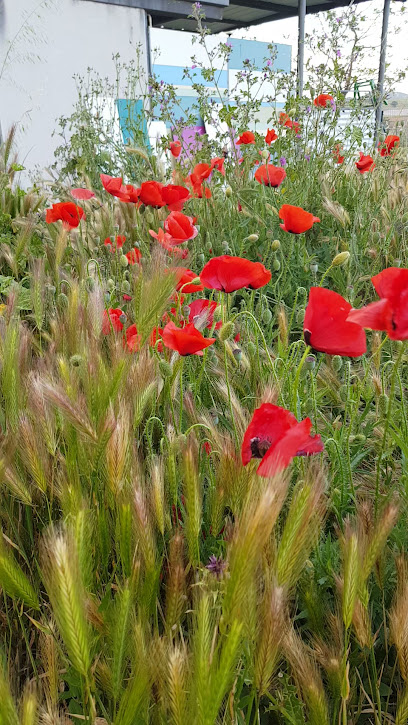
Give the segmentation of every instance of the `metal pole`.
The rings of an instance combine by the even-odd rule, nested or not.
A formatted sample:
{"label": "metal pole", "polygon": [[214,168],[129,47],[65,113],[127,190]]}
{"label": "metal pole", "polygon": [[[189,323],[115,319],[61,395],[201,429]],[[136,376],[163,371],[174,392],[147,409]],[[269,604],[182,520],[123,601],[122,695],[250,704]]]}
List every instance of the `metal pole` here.
{"label": "metal pole", "polygon": [[298,0],[298,46],[297,69],[297,88],[298,96],[302,98],[304,85],[304,53],[305,31],[306,4],[306,0]]}
{"label": "metal pole", "polygon": [[380,129],[382,121],[382,108],[384,96],[384,83],[386,59],[387,37],[390,12],[390,4],[391,0],[384,0],[383,18],[381,38],[380,57],[378,78],[377,91],[377,102],[375,124],[375,133],[374,138],[375,146],[377,146]]}

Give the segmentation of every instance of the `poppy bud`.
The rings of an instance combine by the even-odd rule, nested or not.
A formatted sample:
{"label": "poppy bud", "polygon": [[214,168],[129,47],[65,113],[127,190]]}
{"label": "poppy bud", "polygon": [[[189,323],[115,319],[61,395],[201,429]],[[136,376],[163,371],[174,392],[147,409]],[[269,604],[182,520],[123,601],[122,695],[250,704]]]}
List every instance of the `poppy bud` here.
{"label": "poppy bud", "polygon": [[123,324],[125,323],[127,319],[127,315],[124,313],[122,313],[119,317],[119,321]]}
{"label": "poppy bud", "polygon": [[264,310],[262,316],[262,320],[265,324],[269,324],[271,322],[272,318],[272,314],[269,308],[268,308]]}
{"label": "poppy bud", "polygon": [[334,258],[332,262],[332,266],[340,266],[348,262],[348,261],[350,257],[350,252],[346,251],[337,254]]}
{"label": "poppy bud", "polygon": [[125,293],[129,293],[130,291],[130,284],[128,280],[126,278],[122,283],[122,289]]}
{"label": "poppy bud", "polygon": [[235,348],[233,351],[234,358],[235,358],[238,363],[241,361],[242,357],[242,350],[239,348]]}
{"label": "poppy bud", "polygon": [[47,288],[50,294],[54,296],[56,292],[56,289],[54,285],[47,285]]}
{"label": "poppy bud", "polygon": [[228,199],[229,198],[231,197],[233,192],[232,193],[232,189],[229,185],[225,190],[225,195]]}
{"label": "poppy bud", "polygon": [[60,293],[57,298],[58,304],[61,308],[67,308],[69,304],[69,301],[67,295],[64,293]]}
{"label": "poppy bud", "polygon": [[280,241],[276,239],[272,242],[271,246],[271,250],[273,251],[277,251],[280,247]]}
{"label": "poppy bud", "polygon": [[214,321],[218,321],[222,319],[222,309],[220,305],[217,305],[217,306],[214,311],[213,316]]}
{"label": "poppy bud", "polygon": [[355,435],[355,443],[360,443],[360,444],[365,442],[366,441],[366,437],[364,434],[360,433]]}
{"label": "poppy bud", "polygon": [[255,344],[251,341],[249,341],[247,345],[247,349],[249,354],[251,355],[255,355],[257,348]]}
{"label": "poppy bud", "polygon": [[222,342],[224,342],[230,338],[234,333],[234,331],[235,327],[233,322],[231,321],[227,321],[229,322],[224,323],[219,332],[219,337]]}
{"label": "poppy bud", "polygon": [[310,272],[315,275],[318,271],[318,264],[316,263],[311,263],[310,266]]}
{"label": "poppy bud", "polygon": [[95,288],[95,283],[93,278],[92,277],[88,277],[86,280],[86,289],[87,287],[88,291],[93,292]]}
{"label": "poppy bud", "polygon": [[122,267],[127,267],[129,263],[127,257],[124,255],[123,254],[120,258],[120,263]]}
{"label": "poppy bud", "polygon": [[172,369],[169,363],[165,360],[160,360],[159,365],[159,369],[162,376],[164,378],[170,377],[172,373]]}
{"label": "poppy bud", "polygon": [[250,234],[247,238],[247,239],[250,243],[254,243],[254,242],[258,241],[259,237],[259,235],[255,234]]}
{"label": "poppy bud", "polygon": [[349,390],[347,385],[342,385],[339,390],[340,399],[344,402],[348,399],[348,396]]}
{"label": "poppy bud", "polygon": [[332,366],[335,372],[339,372],[341,370],[343,363],[341,356],[337,355],[334,355],[332,359]]}
{"label": "poppy bud", "polygon": [[224,252],[225,251],[229,248],[229,246],[228,242],[224,240],[223,242],[222,240],[221,246]]}
{"label": "poppy bud", "polygon": [[109,291],[113,291],[115,287],[115,285],[114,281],[110,278],[107,281],[107,287]]}
{"label": "poppy bud", "polygon": [[279,261],[278,259],[274,259],[272,262],[272,269],[275,271],[279,271],[281,266]]}
{"label": "poppy bud", "polygon": [[81,363],[82,362],[82,358],[80,355],[76,354],[76,355],[71,356],[70,360],[70,364],[75,367],[78,367]]}
{"label": "poppy bud", "polygon": [[389,400],[388,395],[384,394],[381,394],[378,399],[378,403],[380,412],[383,417],[385,417],[387,413]]}
{"label": "poppy bud", "polygon": [[269,151],[268,149],[264,149],[261,153],[262,158],[265,160],[267,160],[269,157]]}
{"label": "poppy bud", "polygon": [[142,204],[139,208],[139,214],[144,214],[146,210],[146,206]]}
{"label": "poppy bud", "polygon": [[195,285],[198,286],[202,284],[200,277],[196,276],[198,277],[196,277],[190,281],[189,280],[189,284]]}
{"label": "poppy bud", "polygon": [[104,294],[104,298],[107,303],[109,303],[110,299],[110,294],[109,292],[105,292]]}
{"label": "poppy bud", "polygon": [[315,368],[316,360],[315,356],[313,355],[308,355],[305,360],[305,361],[304,365],[305,369],[310,371],[314,369]]}
{"label": "poppy bud", "polygon": [[183,315],[184,317],[188,318],[190,314],[190,307],[188,305],[184,305],[182,309]]}
{"label": "poppy bud", "polygon": [[205,261],[205,257],[204,254],[200,253],[197,257],[197,262],[201,265],[203,265]]}
{"label": "poppy bud", "polygon": [[206,252],[207,250],[210,254],[212,250],[212,244],[211,242],[207,242],[206,245]]}

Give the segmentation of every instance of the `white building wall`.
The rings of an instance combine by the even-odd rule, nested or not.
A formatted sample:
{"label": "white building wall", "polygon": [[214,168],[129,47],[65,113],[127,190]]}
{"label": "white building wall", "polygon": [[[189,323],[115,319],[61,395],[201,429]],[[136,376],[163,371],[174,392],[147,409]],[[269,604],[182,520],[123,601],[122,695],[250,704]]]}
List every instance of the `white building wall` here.
{"label": "white building wall", "polygon": [[29,170],[47,167],[53,160],[53,152],[60,140],[52,134],[56,127],[56,119],[62,115],[70,115],[77,97],[74,74],[86,75],[88,67],[97,70],[100,76],[114,80],[115,70],[112,55],[119,52],[121,63],[136,59],[136,49],[140,43],[144,53],[143,61],[144,71],[147,72],[145,11],[141,10],[84,0],[0,0],[0,123],[4,137],[13,122],[18,124],[18,140],[19,158]]}

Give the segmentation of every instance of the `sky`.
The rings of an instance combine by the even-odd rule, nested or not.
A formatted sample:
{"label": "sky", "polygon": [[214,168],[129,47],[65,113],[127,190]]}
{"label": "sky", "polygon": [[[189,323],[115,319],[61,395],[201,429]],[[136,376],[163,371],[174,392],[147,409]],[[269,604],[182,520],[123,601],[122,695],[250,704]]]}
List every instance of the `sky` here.
{"label": "sky", "polygon": [[[408,38],[408,3],[403,14],[401,14],[402,3],[397,0],[393,0],[388,36],[387,55],[387,63],[389,62],[391,71],[397,70],[401,68],[408,68],[408,43],[403,41],[403,37]],[[232,34],[236,37],[245,37],[266,42],[287,43],[292,46],[292,58],[296,60],[297,46],[297,18],[290,18],[251,27],[248,31],[237,31]],[[381,32],[381,20],[382,16],[376,19],[375,11],[383,9],[383,0],[372,0],[358,5],[359,12],[363,12],[367,18],[365,25],[368,34],[367,40],[373,49],[373,67],[378,67]],[[315,28],[319,28],[323,14],[306,16],[306,32],[310,32]],[[395,85],[395,90],[408,94],[408,74],[405,79]],[[399,34],[395,33],[398,27],[402,28]],[[339,8],[340,15],[343,8]]]}

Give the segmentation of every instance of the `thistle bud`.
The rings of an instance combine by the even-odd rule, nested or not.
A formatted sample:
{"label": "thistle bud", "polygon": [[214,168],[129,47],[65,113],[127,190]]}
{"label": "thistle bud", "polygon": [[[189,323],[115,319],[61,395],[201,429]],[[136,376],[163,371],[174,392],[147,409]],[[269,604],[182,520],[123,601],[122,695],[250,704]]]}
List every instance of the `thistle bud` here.
{"label": "thistle bud", "polygon": [[231,321],[227,321],[229,322],[224,323],[219,332],[219,337],[222,342],[224,342],[230,338],[234,333],[234,331],[235,327],[233,322]]}
{"label": "thistle bud", "polygon": [[346,251],[337,254],[334,258],[332,262],[332,266],[341,266],[348,262],[348,261],[350,257],[350,252]]}
{"label": "thistle bud", "polygon": [[127,267],[129,263],[127,258],[126,255],[121,255],[120,260],[120,265],[125,268],[126,267]]}
{"label": "thistle bud", "polygon": [[342,359],[339,355],[335,355],[332,359],[332,365],[333,369],[335,372],[339,372],[341,370],[343,363]]}
{"label": "thistle bud", "polygon": [[275,258],[272,262],[272,269],[275,271],[279,271],[281,266],[279,260]]}
{"label": "thistle bud", "polygon": [[225,195],[228,199],[229,198],[231,197],[233,192],[232,193],[232,188],[229,186],[227,186],[225,190]]}
{"label": "thistle bud", "polygon": [[247,239],[250,243],[254,243],[258,241],[259,237],[259,235],[257,234],[250,234],[247,238]]}
{"label": "thistle bud", "polygon": [[269,308],[268,308],[264,310],[262,316],[262,321],[267,325],[271,322],[272,318],[272,314]]}
{"label": "thistle bud", "polygon": [[276,239],[272,242],[271,246],[271,250],[275,252],[275,251],[279,250],[281,245],[279,240]]}

